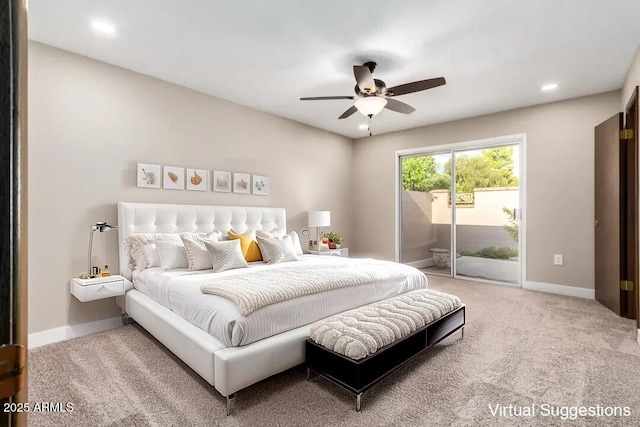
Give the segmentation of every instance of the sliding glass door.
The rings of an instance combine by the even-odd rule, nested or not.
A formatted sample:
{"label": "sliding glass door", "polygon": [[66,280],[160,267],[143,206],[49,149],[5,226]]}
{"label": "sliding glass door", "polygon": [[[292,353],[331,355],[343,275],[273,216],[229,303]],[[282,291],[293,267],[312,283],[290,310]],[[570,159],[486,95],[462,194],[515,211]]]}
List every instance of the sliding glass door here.
{"label": "sliding glass door", "polygon": [[519,174],[517,146],[510,145],[490,148],[455,151],[455,236],[456,264],[455,275],[464,278],[474,278],[515,284],[519,284],[519,239],[518,218],[520,205],[519,200]]}
{"label": "sliding glass door", "polygon": [[399,261],[421,268],[425,273],[517,285],[521,283],[521,242],[520,235],[521,201],[520,186],[521,178],[520,155],[520,141],[515,142],[498,144],[484,142],[474,146],[471,142],[450,147],[419,151],[405,155],[398,153],[399,169],[399,188],[398,203],[399,225],[398,231]]}
{"label": "sliding glass door", "polygon": [[447,204],[451,196],[451,175],[449,171],[452,156],[450,152],[442,154],[434,154],[404,157],[400,158],[402,175],[401,206],[401,222],[402,226],[401,245],[401,262],[427,269],[430,273],[452,276],[452,265],[450,259],[451,238],[452,234],[451,217]]}

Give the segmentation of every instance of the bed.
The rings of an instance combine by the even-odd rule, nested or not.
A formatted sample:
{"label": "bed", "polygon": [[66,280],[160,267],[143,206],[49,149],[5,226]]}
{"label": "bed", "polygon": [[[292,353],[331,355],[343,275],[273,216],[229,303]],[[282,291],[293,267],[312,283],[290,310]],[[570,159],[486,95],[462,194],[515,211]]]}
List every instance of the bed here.
{"label": "bed", "polygon": [[[262,262],[252,263],[246,268],[214,273],[205,271],[193,272],[185,269],[165,270],[150,268],[140,272],[132,269],[131,260],[124,242],[128,235],[139,233],[219,232],[276,229],[286,231],[286,212],[284,208],[211,206],[135,203],[119,202],[118,207],[120,274],[133,282],[134,287],[116,301],[123,311],[123,319],[131,317],[210,384],[226,399],[228,413],[236,392],[266,378],[303,363],[305,359],[305,344],[312,323],[327,316],[427,286],[426,276],[411,267],[386,261],[360,260],[326,256],[302,255],[297,262],[268,265]],[[299,270],[327,268],[337,270],[351,266],[363,269],[377,268],[394,272],[394,280],[376,280],[305,295],[264,306],[248,314],[240,311],[236,303],[220,296],[203,294],[199,287],[213,280],[239,280],[241,275],[281,274],[294,266]]]}

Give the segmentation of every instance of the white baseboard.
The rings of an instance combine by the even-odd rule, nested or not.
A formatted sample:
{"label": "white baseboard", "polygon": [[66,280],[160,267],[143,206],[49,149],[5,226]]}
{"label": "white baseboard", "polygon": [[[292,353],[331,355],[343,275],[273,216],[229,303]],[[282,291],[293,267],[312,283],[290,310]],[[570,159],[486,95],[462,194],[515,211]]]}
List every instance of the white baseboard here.
{"label": "white baseboard", "polygon": [[423,268],[430,267],[435,265],[433,258],[428,258],[430,259],[424,259],[422,260],[405,263],[407,265],[417,268]]}
{"label": "white baseboard", "polygon": [[526,281],[523,285],[523,289],[563,295],[591,299],[595,299],[595,290],[555,284],[531,281]]}
{"label": "white baseboard", "polygon": [[65,326],[29,334],[28,337],[28,348],[34,348],[49,344],[87,335],[115,328],[122,325],[121,317],[116,317],[77,325]]}

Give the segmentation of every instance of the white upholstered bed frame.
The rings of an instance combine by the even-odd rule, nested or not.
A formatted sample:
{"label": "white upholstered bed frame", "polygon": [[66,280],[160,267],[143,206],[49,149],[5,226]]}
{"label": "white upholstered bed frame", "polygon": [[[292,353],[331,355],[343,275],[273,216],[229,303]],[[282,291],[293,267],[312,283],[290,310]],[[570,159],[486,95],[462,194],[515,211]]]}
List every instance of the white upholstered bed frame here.
{"label": "white upholstered bed frame", "polygon": [[[137,290],[132,288],[123,296],[116,299],[125,314],[137,322],[210,384],[223,396],[227,398],[227,412],[229,412],[231,400],[236,392],[266,378],[305,362],[304,344],[310,330],[310,325],[297,328],[242,347],[227,347],[220,341]],[[119,270],[121,275],[131,280],[130,260],[123,243],[127,236],[134,233],[164,233],[228,231],[232,228],[238,232],[255,229],[271,230],[276,227],[286,231],[286,210],[281,208],[213,206],[136,203],[119,202],[118,207],[119,243]]]}

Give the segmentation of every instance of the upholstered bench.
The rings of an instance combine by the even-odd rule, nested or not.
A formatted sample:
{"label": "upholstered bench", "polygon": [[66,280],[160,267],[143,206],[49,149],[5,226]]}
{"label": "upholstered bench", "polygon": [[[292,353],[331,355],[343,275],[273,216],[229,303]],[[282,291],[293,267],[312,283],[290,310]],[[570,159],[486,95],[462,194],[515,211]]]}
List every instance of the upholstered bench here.
{"label": "upholstered bench", "polygon": [[344,312],[324,319],[313,324],[305,345],[306,355],[307,379],[310,380],[312,371],[356,395],[356,411],[360,411],[362,394],[401,366],[413,359],[451,334],[465,326],[465,307],[456,296],[426,289],[406,293],[392,298]]}

